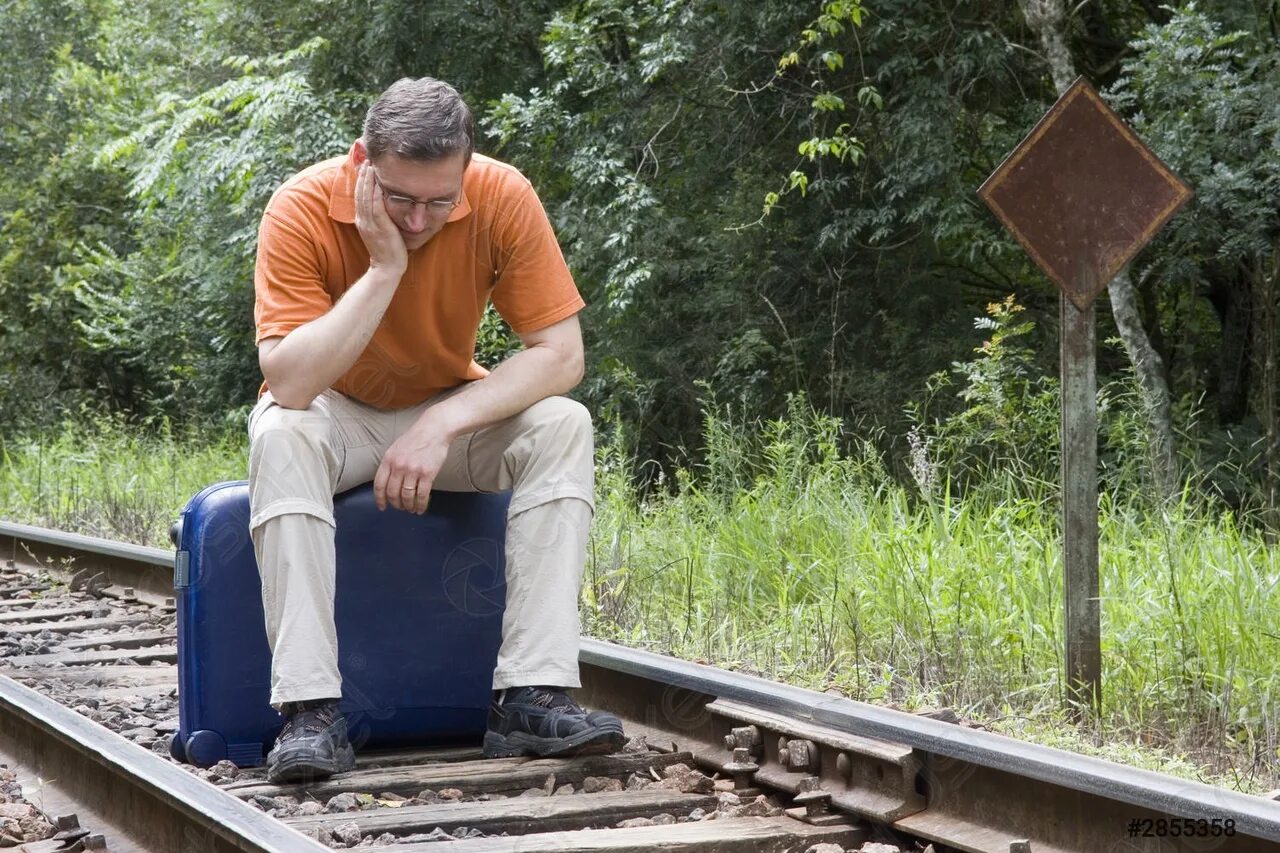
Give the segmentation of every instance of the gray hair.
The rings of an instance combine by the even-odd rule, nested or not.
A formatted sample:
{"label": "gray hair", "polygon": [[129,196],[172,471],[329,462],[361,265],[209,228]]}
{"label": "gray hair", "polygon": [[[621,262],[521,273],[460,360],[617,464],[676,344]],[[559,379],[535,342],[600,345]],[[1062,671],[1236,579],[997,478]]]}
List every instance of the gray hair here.
{"label": "gray hair", "polygon": [[386,153],[416,161],[435,161],[462,151],[469,162],[474,147],[475,125],[472,113],[457,91],[447,83],[430,77],[406,78],[397,81],[382,93],[366,114],[362,137],[370,158],[374,159]]}

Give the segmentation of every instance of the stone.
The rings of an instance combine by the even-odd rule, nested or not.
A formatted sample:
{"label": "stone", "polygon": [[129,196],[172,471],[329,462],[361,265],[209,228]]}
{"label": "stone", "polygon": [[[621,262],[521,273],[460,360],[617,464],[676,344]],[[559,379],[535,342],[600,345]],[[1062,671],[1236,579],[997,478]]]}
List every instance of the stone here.
{"label": "stone", "polygon": [[21,837],[26,841],[43,840],[51,837],[57,832],[56,828],[37,811],[35,815],[19,819],[18,823],[21,830]]}
{"label": "stone", "polygon": [[264,795],[253,795],[251,803],[263,811],[269,812],[281,808],[283,804],[278,799]]}
{"label": "stone", "polygon": [[360,805],[355,794],[349,792],[345,792],[336,795],[329,799],[324,808],[324,812],[328,813],[349,812],[360,811]]}
{"label": "stone", "polygon": [[620,821],[615,826],[619,828],[646,827],[655,825],[653,819],[644,817],[638,817]]}
{"label": "stone", "polygon": [[764,794],[758,796],[752,801],[739,807],[737,811],[737,816],[746,817],[775,817],[783,814],[783,810],[769,801]]}
{"label": "stone", "polygon": [[334,828],[330,830],[332,837],[343,845],[348,848],[353,847],[360,843],[361,835],[358,824],[353,821]]}
{"label": "stone", "polygon": [[721,792],[717,797],[717,802],[719,807],[731,807],[741,805],[741,800],[739,796],[731,792]]}
{"label": "stone", "polygon": [[671,825],[677,822],[676,816],[669,813],[660,813],[653,816],[652,821],[654,825]]}
{"label": "stone", "polygon": [[583,779],[582,786],[582,792],[585,794],[597,793],[607,791],[622,791],[624,788],[621,781],[610,777],[592,776],[588,776]]}
{"label": "stone", "polygon": [[[158,737],[158,733],[155,729],[149,728],[142,727],[128,729],[121,732],[122,736],[136,742],[147,741],[152,741]],[[221,778],[221,774],[214,773]],[[222,763],[230,763],[228,762],[219,762]]]}
{"label": "stone", "polygon": [[298,815],[313,815],[321,813],[324,807],[320,802],[313,800],[309,800],[298,805]]}
{"label": "stone", "polygon": [[804,853],[844,853],[844,849],[839,844],[829,843],[821,843],[810,846]]}
{"label": "stone", "polygon": [[435,827],[430,833],[417,833],[400,837],[397,843],[406,844],[457,840],[454,836],[449,834],[439,827]]}
{"label": "stone", "polygon": [[531,788],[526,790],[519,795],[521,797],[546,797],[547,793],[543,788],[540,787],[536,788]]}
{"label": "stone", "polygon": [[895,845],[875,842],[865,842],[862,847],[858,849],[858,853],[902,853],[899,847]]}
{"label": "stone", "polygon": [[553,796],[571,795],[575,793],[575,788],[571,783],[567,783],[554,790]]}
{"label": "stone", "polygon": [[624,786],[625,790],[631,791],[644,789],[649,787],[653,784],[653,780],[638,773],[632,773],[628,778]]}
{"label": "stone", "polygon": [[226,779],[236,779],[240,772],[240,768],[232,762],[225,759],[216,763],[211,769],[220,776]]}
{"label": "stone", "polygon": [[637,753],[651,751],[645,735],[639,735],[629,739],[624,746],[622,751],[625,753]]}
{"label": "stone", "polygon": [[[462,790],[455,788],[446,788],[439,791],[437,795],[440,800],[450,800],[454,801],[461,800],[464,795]],[[429,792],[423,791],[424,794]]]}
{"label": "stone", "polygon": [[715,790],[715,784],[712,779],[682,763],[677,763],[664,768],[663,773],[664,779],[656,785],[667,789],[688,793],[710,794]]}
{"label": "stone", "polygon": [[16,802],[0,804],[0,817],[16,820],[36,816],[37,812],[36,808],[28,803]]}

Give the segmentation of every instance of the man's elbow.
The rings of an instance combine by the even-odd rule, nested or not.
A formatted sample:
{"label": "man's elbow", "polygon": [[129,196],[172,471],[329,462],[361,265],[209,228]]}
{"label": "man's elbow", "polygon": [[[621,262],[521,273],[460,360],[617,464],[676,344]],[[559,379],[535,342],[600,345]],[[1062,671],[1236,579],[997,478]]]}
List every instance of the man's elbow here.
{"label": "man's elbow", "polygon": [[283,408],[290,409],[304,410],[310,407],[317,395],[306,393],[291,389],[287,385],[283,387],[273,386],[268,380],[267,387],[274,401]]}
{"label": "man's elbow", "polygon": [[263,364],[263,373],[267,388],[275,402],[283,408],[304,410],[309,407],[317,395],[306,390],[289,381],[287,377],[278,376]]}
{"label": "man's elbow", "polygon": [[579,350],[575,353],[571,353],[564,359],[563,366],[565,380],[568,384],[567,390],[577,387],[583,379],[585,374],[585,360],[582,351]]}

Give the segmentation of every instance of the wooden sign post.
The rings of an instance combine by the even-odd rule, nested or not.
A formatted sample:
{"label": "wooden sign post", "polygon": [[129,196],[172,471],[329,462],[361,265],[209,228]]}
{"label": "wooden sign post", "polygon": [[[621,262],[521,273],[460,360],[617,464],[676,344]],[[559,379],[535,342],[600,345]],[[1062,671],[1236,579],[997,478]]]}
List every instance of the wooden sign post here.
{"label": "wooden sign post", "polygon": [[1061,428],[1066,680],[1068,701],[1074,713],[1101,708],[1100,600],[1099,595],[1096,372],[1094,300],[1112,279],[1191,196],[1191,192],[1105,103],[1084,79],[1079,77],[981,187],[978,193],[1043,271],[1061,287]]}

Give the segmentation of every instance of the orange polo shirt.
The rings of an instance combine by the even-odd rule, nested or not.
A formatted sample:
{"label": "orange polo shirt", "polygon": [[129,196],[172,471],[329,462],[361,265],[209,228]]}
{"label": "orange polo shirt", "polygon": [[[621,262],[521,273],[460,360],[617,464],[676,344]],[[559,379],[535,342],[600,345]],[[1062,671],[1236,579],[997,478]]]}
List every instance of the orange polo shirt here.
{"label": "orange polo shirt", "polygon": [[[488,374],[474,359],[476,334],[488,300],[516,333],[535,332],[577,313],[584,306],[542,206],[529,181],[513,167],[477,153],[465,170],[461,200],[440,231],[426,244],[408,255],[408,267],[375,333],[355,364],[335,383],[334,390],[381,409],[396,409],[418,404],[439,392]],[[367,270],[370,257],[354,223],[356,164],[351,153],[312,166],[287,181],[274,194],[261,220],[255,275],[256,342],[283,335],[324,314]]]}

